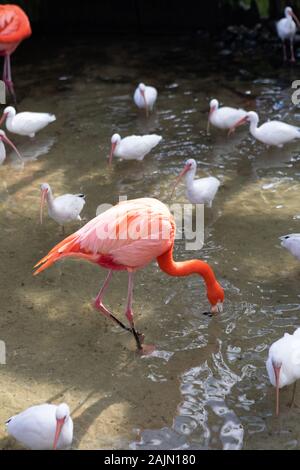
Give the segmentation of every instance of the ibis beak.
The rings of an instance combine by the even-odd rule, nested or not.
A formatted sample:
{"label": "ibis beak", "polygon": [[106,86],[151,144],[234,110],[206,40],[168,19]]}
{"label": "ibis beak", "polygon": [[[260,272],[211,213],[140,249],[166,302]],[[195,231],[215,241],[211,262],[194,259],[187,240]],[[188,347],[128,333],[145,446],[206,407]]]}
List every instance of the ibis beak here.
{"label": "ibis beak", "polygon": [[279,384],[280,372],[281,366],[275,366],[273,363],[274,375],[275,373],[276,387],[276,416],[279,416]]}
{"label": "ibis beak", "polygon": [[149,110],[148,105],[145,94],[145,91],[141,91],[141,93],[145,103],[146,117],[150,116],[149,115]]}
{"label": "ibis beak", "polygon": [[175,183],[173,187],[172,193],[171,194],[171,198],[172,198],[176,188],[183,176],[190,170],[190,166],[188,165],[187,164],[176,179]]}
{"label": "ibis beak", "polygon": [[247,117],[244,117],[238,121],[229,129],[228,136],[229,136],[233,133],[235,132],[236,128],[242,125],[247,122]]}
{"label": "ibis beak", "polygon": [[1,118],[0,121],[0,126],[4,123],[7,117],[7,113],[3,113]]}
{"label": "ibis beak", "polygon": [[11,140],[5,135],[1,135],[0,138],[1,140],[11,146],[13,150],[14,150],[21,161],[23,162],[23,158],[18,150]]}
{"label": "ibis beak", "polygon": [[45,203],[46,196],[48,191],[49,190],[46,189],[42,190],[41,195],[40,212],[40,224],[44,223],[43,222],[43,210]]}
{"label": "ibis beak", "polygon": [[111,147],[111,151],[109,157],[109,166],[113,165],[112,164],[112,161],[115,150],[117,145],[116,143],[112,143]]}
{"label": "ibis beak", "polygon": [[299,29],[300,27],[300,22],[298,18],[293,11],[291,14],[292,17],[295,21],[298,27]]}
{"label": "ibis beak", "polygon": [[54,441],[53,446],[53,450],[56,450],[57,444],[63,427],[65,420],[65,418],[61,418],[63,419],[57,419],[56,429]]}

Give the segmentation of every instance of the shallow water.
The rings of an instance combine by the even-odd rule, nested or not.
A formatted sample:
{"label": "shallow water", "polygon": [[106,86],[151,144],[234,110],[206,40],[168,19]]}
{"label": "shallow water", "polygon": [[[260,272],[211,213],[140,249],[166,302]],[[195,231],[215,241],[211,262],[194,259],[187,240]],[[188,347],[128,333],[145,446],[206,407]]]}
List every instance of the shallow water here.
{"label": "shallow water", "polygon": [[[47,111],[57,114],[57,121],[32,140],[11,136],[27,160],[23,168],[12,154],[0,168],[1,298],[0,336],[7,346],[7,366],[0,366],[0,422],[28,406],[47,401],[67,401],[72,408],[75,425],[74,448],[192,449],[299,448],[299,410],[287,408],[291,390],[281,392],[281,417],[274,418],[274,391],[269,384],[265,368],[268,346],[286,331],[291,332],[297,327],[300,310],[299,265],[280,245],[278,236],[299,231],[300,157],[297,144],[270,150],[250,139],[247,128],[239,129],[231,139],[215,128],[208,137],[205,132],[209,98],[216,97],[223,103],[258,110],[262,120],[275,117],[296,124],[300,121],[300,111],[291,104],[291,81],[297,78],[297,68],[282,67],[276,58],[237,55],[231,60],[198,44],[196,39],[155,38],[139,39],[103,37],[96,43],[93,37],[74,43],[64,39],[54,42],[46,39],[23,45],[16,54],[13,65],[21,110]],[[46,216],[43,226],[39,226],[39,184],[47,180],[56,194],[81,191],[86,194],[85,219],[92,219],[100,203],[116,203],[120,194],[130,198],[150,196],[170,203],[170,186],[181,169],[185,158],[198,160],[198,173],[216,175],[223,182],[212,209],[205,212],[205,245],[200,252],[186,252],[184,241],[177,241],[175,251],[177,260],[200,256],[212,265],[226,292],[225,313],[212,319],[201,315],[208,307],[202,282],[196,277],[177,279],[168,277],[153,264],[136,275],[134,307],[138,329],[145,333],[147,342],[156,344],[156,351],[152,356],[141,358],[135,353],[133,339],[109,323],[90,306],[105,276],[104,271],[87,263],[65,261],[33,279],[32,266],[62,238],[58,226]],[[115,162],[111,171],[107,166],[110,138],[114,131],[124,135],[154,132],[162,135],[165,140],[142,162]],[[140,81],[153,84],[160,91],[157,109],[148,121],[135,108],[131,100],[136,84]],[[127,288],[127,274],[116,273],[106,302],[121,318],[124,312]],[[0,448],[19,448],[0,426]],[[186,202],[183,183],[176,191],[176,201]],[[69,233],[79,227],[75,224],[67,228]]]}

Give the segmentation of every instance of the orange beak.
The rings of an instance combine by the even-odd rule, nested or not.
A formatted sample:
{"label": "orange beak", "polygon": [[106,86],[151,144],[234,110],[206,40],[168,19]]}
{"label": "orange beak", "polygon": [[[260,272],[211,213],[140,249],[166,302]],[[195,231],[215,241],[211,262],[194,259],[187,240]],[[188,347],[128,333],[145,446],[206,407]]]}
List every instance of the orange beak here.
{"label": "orange beak", "polygon": [[6,143],[11,146],[13,150],[14,150],[21,161],[23,162],[23,158],[20,153],[16,147],[13,143],[7,136],[1,135],[0,138],[4,143]]}
{"label": "orange beak", "polygon": [[41,195],[40,212],[40,224],[44,223],[43,222],[43,210],[45,203],[46,196],[48,191],[49,190],[45,189],[41,191]]}
{"label": "orange beak", "polygon": [[57,444],[63,427],[65,420],[65,418],[61,418],[63,419],[57,419],[56,429],[54,441],[53,446],[53,450],[56,450]]}
{"label": "orange beak", "polygon": [[274,375],[275,373],[276,387],[276,416],[279,416],[279,384],[280,372],[281,366],[275,366],[273,363]]}
{"label": "orange beak", "polygon": [[247,122],[247,117],[244,117],[237,122],[229,129],[228,136],[229,136],[233,133],[235,132],[236,128],[242,125]]}
{"label": "orange beak", "polygon": [[172,198],[176,188],[180,181],[183,177],[190,169],[190,165],[185,165],[185,167],[184,168],[176,179],[171,195],[171,199]]}
{"label": "orange beak", "polygon": [[8,114],[7,113],[3,113],[1,118],[0,121],[0,127],[3,123],[3,121],[4,123],[6,119]]}
{"label": "orange beak", "polygon": [[209,112],[207,126],[207,134],[209,134],[210,130],[210,118],[214,111],[215,111],[215,107],[212,107]]}
{"label": "orange beak", "polygon": [[147,101],[145,95],[145,91],[141,91],[141,94],[143,98],[145,103],[146,117],[150,116],[149,115],[149,110]]}
{"label": "orange beak", "polygon": [[111,151],[109,157],[109,166],[113,165],[112,164],[112,161],[115,150],[117,145],[116,143],[112,143],[111,147]]}
{"label": "orange beak", "polygon": [[296,23],[298,27],[299,29],[300,27],[300,22],[298,18],[293,11],[292,13],[291,11],[291,15],[294,20]]}

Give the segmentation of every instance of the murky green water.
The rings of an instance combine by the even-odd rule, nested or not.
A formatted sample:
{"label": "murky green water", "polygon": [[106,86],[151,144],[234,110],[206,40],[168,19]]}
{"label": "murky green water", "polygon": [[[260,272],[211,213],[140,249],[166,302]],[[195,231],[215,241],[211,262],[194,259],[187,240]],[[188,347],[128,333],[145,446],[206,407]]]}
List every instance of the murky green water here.
{"label": "murky green water", "polygon": [[[291,81],[298,78],[298,69],[282,68],[275,58],[239,55],[232,59],[198,48],[197,40],[157,38],[141,40],[107,37],[95,43],[93,37],[74,43],[63,39],[54,43],[44,40],[24,46],[15,54],[14,69],[21,110],[46,111],[57,114],[57,121],[39,134],[33,142],[19,136],[13,139],[26,157],[25,168],[20,168],[12,155],[0,169],[1,297],[0,339],[5,341],[7,349],[7,366],[0,366],[0,421],[30,405],[47,401],[68,401],[73,411],[75,430],[74,448],[247,449],[260,448],[300,448],[299,410],[287,408],[291,391],[282,391],[281,418],[274,418],[274,390],[269,385],[265,369],[268,346],[286,331],[291,332],[299,325],[300,301],[299,285],[300,275],[299,263],[279,246],[278,236],[299,230],[300,159],[297,143],[280,150],[268,150],[251,139],[245,127],[232,138],[215,129],[208,138],[205,132],[209,98],[215,97],[225,104],[258,110],[262,120],[276,117],[294,124],[300,123],[300,111],[291,104]],[[38,222],[40,183],[48,181],[56,194],[84,191],[87,201],[83,216],[88,220],[93,217],[99,203],[116,203],[120,194],[129,198],[152,196],[170,203],[170,186],[186,158],[195,158],[199,164],[198,175],[209,174],[219,177],[223,183],[211,211],[206,211],[205,247],[199,252],[185,252],[184,240],[176,243],[175,257],[181,260],[197,256],[210,262],[226,291],[225,309],[221,316],[209,319],[201,314],[208,307],[204,289],[198,277],[182,279],[169,278],[153,264],[136,275],[134,307],[138,327],[157,348],[155,355],[141,359],[135,352],[132,339],[109,323],[91,307],[91,301],[105,277],[105,271],[87,263],[67,261],[50,269],[37,278],[31,277],[32,267],[61,237],[58,226],[47,217],[42,227]],[[125,135],[156,132],[165,139],[143,162],[115,162],[111,172],[106,165],[113,132]],[[158,87],[159,97],[156,111],[148,121],[133,107],[132,96],[136,85],[140,80]],[[116,273],[107,298],[108,305],[121,318],[125,309],[127,278],[125,273]],[[0,448],[18,447],[0,426]],[[186,201],[182,184],[176,194],[176,201]]]}

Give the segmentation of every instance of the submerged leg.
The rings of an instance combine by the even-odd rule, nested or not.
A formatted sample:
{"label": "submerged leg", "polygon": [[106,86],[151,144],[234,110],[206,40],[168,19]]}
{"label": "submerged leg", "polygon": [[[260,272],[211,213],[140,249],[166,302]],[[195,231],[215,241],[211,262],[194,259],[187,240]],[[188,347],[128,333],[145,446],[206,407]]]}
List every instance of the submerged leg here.
{"label": "submerged leg", "polygon": [[291,62],[295,62],[296,61],[295,58],[294,51],[294,47],[293,40],[290,40],[290,50],[291,58]]}
{"label": "submerged leg", "polygon": [[287,60],[286,44],[284,40],[282,41],[283,53],[283,61],[286,62]]}
{"label": "submerged leg", "polygon": [[133,289],[133,273],[132,271],[128,271],[128,292],[127,305],[125,314],[129,322],[131,327],[131,331],[135,339],[137,346],[138,350],[141,351],[143,350],[142,344],[142,335],[135,330],[132,307]]}
{"label": "submerged leg", "polygon": [[111,280],[113,272],[114,271],[110,270],[104,283],[94,302],[94,307],[98,310],[107,318],[109,318],[119,325],[119,326],[127,331],[132,332],[130,328],[127,327],[112,314],[104,305],[102,301],[105,293]]}

